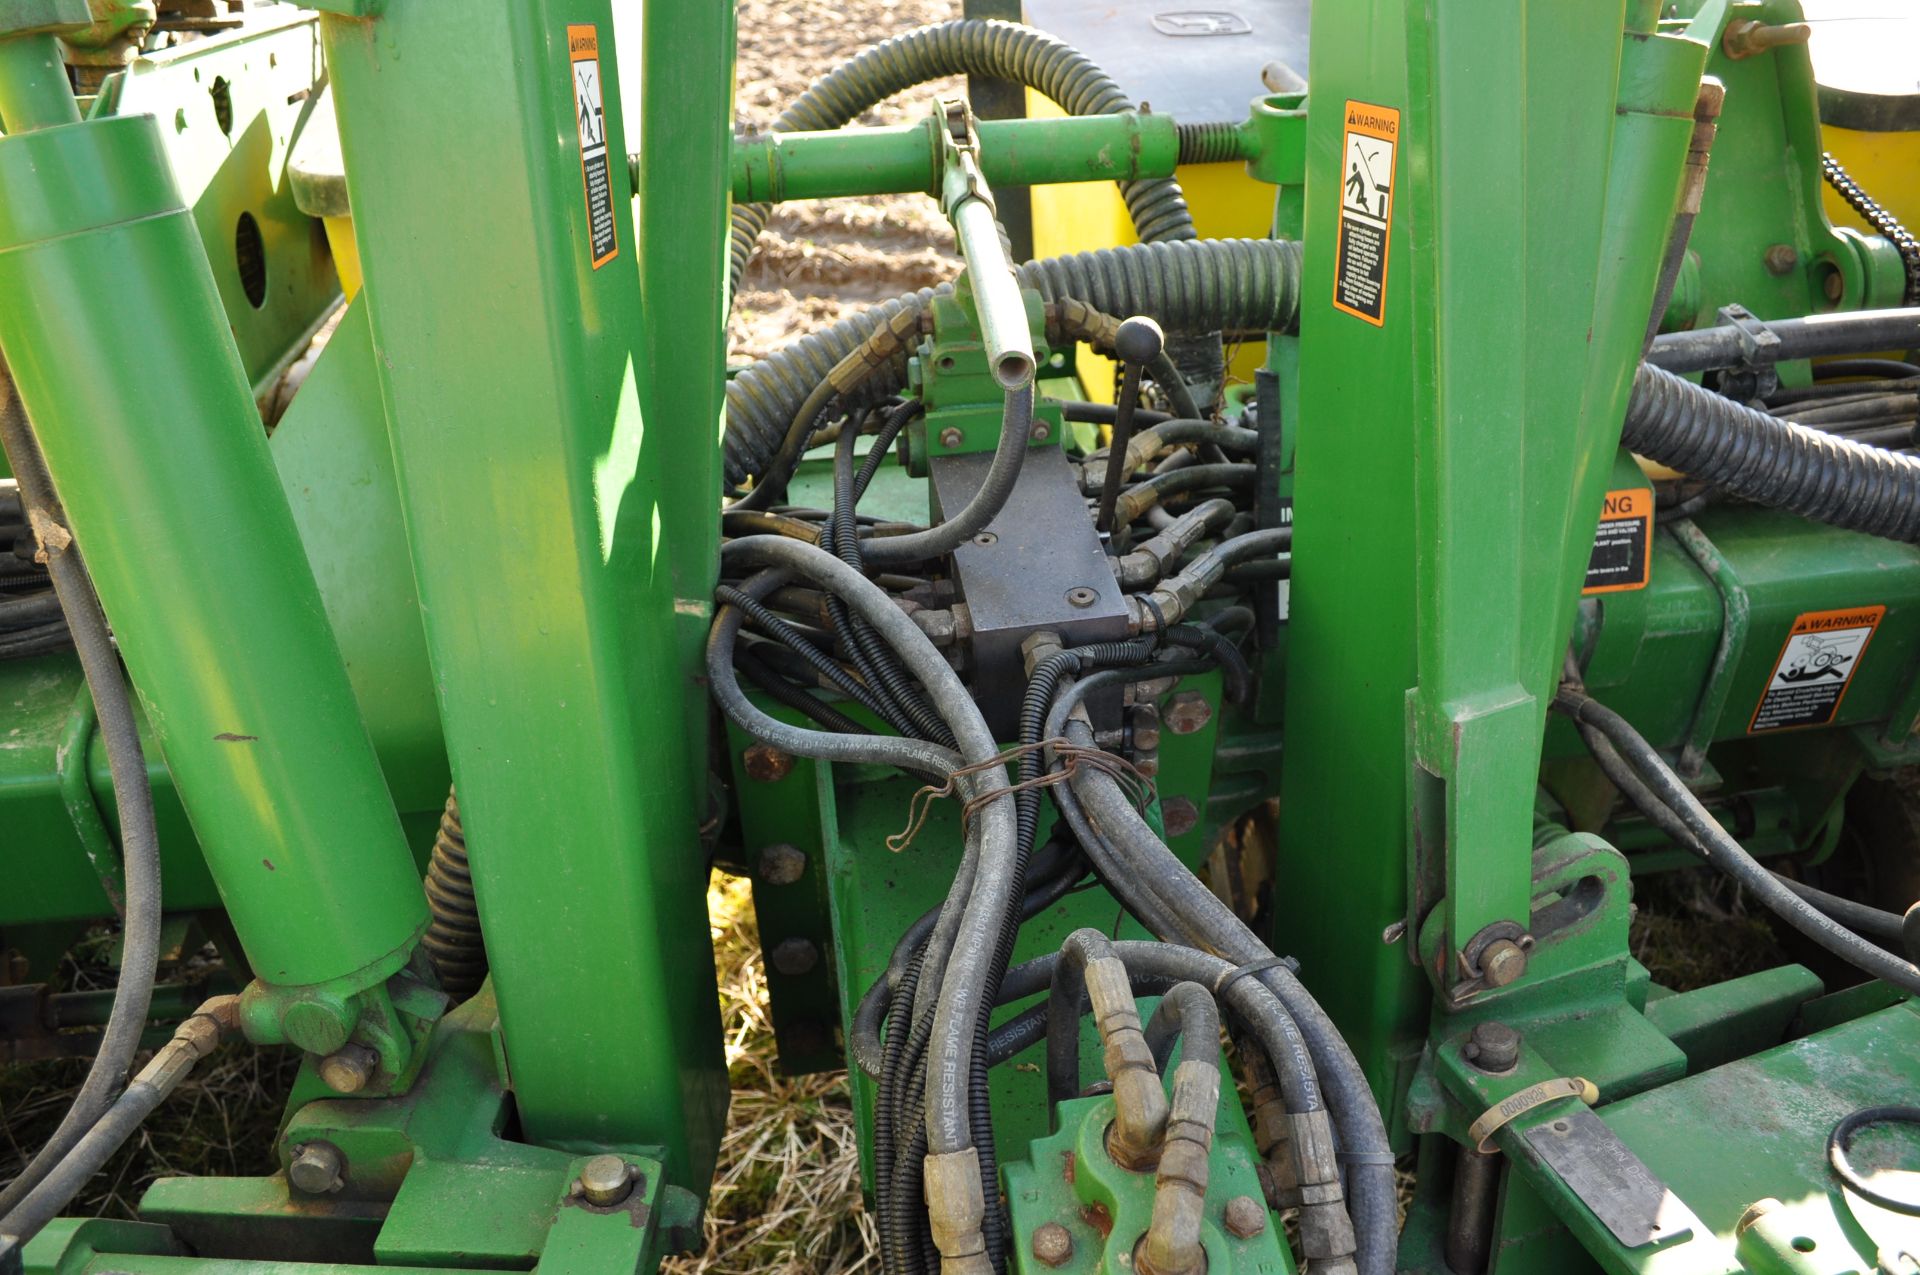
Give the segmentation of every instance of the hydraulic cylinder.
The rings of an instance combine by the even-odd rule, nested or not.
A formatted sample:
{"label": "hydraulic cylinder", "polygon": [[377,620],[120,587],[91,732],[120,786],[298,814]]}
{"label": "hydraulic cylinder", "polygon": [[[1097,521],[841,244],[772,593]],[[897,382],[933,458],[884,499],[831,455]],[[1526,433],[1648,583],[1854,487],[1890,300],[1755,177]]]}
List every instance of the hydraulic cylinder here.
{"label": "hydraulic cylinder", "polygon": [[0,139],[0,342],[135,686],[262,990],[251,999],[269,1007],[248,1031],[322,1051],[339,1046],[358,1012],[352,1000],[403,966],[429,917],[423,891],[296,530],[193,218],[180,199],[152,117],[127,117],[41,128]]}

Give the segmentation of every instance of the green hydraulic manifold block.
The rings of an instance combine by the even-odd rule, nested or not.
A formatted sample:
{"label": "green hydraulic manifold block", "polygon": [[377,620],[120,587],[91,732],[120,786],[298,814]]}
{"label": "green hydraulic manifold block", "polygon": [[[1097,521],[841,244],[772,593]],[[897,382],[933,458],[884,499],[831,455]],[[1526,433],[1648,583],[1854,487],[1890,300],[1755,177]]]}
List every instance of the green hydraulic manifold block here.
{"label": "green hydraulic manifold block", "polygon": [[[343,1043],[359,1011],[356,1002],[403,966],[427,920],[426,901],[287,504],[192,219],[179,202],[153,118],[134,116],[17,133],[0,140],[0,294],[21,302],[0,310],[0,338],[73,528],[160,744],[257,977],[246,1022],[256,1039],[285,1039],[322,1053]],[[72,298],[113,295],[121,324],[100,326]],[[124,326],[147,334],[147,359],[130,362],[116,342]],[[382,1057],[390,1073],[406,1065],[402,1054]],[[37,176],[50,170],[68,174],[58,186]]]}
{"label": "green hydraulic manifold block", "polygon": [[[705,760],[695,632],[704,626],[716,564],[712,531],[680,532],[712,521],[718,442],[717,378],[702,390],[652,362],[661,351],[684,350],[690,376],[716,369],[722,225],[708,227],[690,252],[657,224],[638,245],[627,183],[623,73],[610,3],[449,6],[436,0],[389,0],[371,21],[326,11],[320,21],[367,287],[364,293],[412,562],[522,1131],[532,1143],[582,1148],[625,1142],[659,1146],[670,1180],[705,1190],[728,1101],[718,1015],[707,948],[701,837]],[[724,18],[671,4],[647,7],[643,49],[663,57],[674,24],[685,19],[718,57]],[[724,191],[725,151],[704,131],[682,151],[681,186]],[[656,370],[674,378],[655,399]]]}
{"label": "green hydraulic manifold block", "polygon": [[[1009,1246],[1010,1267],[1023,1275],[1045,1275],[1053,1270],[1076,1275],[1126,1275],[1136,1269],[1135,1251],[1151,1220],[1155,1182],[1153,1170],[1127,1170],[1107,1154],[1106,1135],[1116,1113],[1111,1097],[1081,1098],[1059,1104],[1057,1131],[1032,1143],[1027,1157],[1002,1169],[1014,1240]],[[1260,1162],[1230,1084],[1221,1111],[1230,1118],[1216,1130],[1209,1160],[1201,1239],[1208,1275],[1293,1275],[1295,1268],[1277,1217],[1268,1210],[1261,1182]],[[1045,1226],[1051,1232],[1037,1242],[1034,1235]]]}

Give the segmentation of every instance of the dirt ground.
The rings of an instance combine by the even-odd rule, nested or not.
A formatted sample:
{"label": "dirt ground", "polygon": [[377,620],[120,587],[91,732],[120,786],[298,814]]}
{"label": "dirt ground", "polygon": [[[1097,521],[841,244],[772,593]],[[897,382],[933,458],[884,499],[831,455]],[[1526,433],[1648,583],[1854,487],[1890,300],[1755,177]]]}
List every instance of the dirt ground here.
{"label": "dirt ground", "polygon": [[[730,331],[730,356],[737,361],[763,357],[799,334],[875,302],[951,278],[959,269],[952,233],[931,199],[919,194],[782,205],[777,211],[743,282]],[[960,16],[957,0],[742,0],[737,9],[739,30],[737,124],[745,132],[762,131],[819,76],[879,40],[917,26]],[[940,81],[884,104],[855,122],[866,125],[902,123],[923,113],[935,96],[963,92],[961,80]]]}

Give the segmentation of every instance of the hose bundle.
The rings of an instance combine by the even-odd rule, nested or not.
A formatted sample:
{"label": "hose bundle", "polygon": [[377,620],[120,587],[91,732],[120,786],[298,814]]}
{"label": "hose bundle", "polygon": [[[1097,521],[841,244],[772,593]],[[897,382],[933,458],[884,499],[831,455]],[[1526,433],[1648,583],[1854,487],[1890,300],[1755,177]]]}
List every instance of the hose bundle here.
{"label": "hose bundle", "polygon": [[[1173,333],[1294,331],[1298,325],[1300,248],[1284,240],[1227,239],[1139,244],[1029,262],[1014,270],[1019,286],[1037,291],[1047,303],[1074,298],[1107,315],[1145,315]],[[723,442],[726,479],[736,485],[765,473],[789,432],[796,413],[839,362],[907,310],[925,311],[934,296],[951,290],[948,284],[892,299],[802,337],[731,378],[726,389],[727,423]],[[908,351],[902,350],[867,379],[864,402],[883,398],[905,385]]]}

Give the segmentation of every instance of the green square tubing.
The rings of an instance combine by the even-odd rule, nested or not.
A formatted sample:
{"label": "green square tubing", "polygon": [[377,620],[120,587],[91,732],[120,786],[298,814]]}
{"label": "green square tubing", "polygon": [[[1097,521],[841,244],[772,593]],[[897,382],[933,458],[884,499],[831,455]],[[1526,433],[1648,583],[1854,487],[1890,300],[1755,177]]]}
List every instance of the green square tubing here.
{"label": "green square tubing", "polygon": [[[609,0],[469,6],[434,0],[391,0],[371,19],[324,13],[322,23],[365,274],[365,294],[413,563],[519,1115],[527,1139],[554,1146],[659,1145],[671,1180],[703,1188],[710,1175],[728,1098],[703,901],[706,870],[698,835],[702,738],[688,726],[699,683],[688,633],[705,619],[712,561],[711,523],[718,410],[660,396],[655,361],[677,346],[650,324],[696,324],[717,342],[717,311],[690,323],[679,308],[720,254],[691,250],[683,275],[643,278],[672,247],[673,223],[654,223],[638,251],[627,189],[619,62]],[[600,110],[582,110],[570,27],[594,29]],[[604,132],[610,190],[594,195],[583,160],[582,137]],[[724,157],[716,146],[704,172],[690,158],[680,190],[725,192]],[[650,23],[696,19],[685,6],[649,6]]]}

